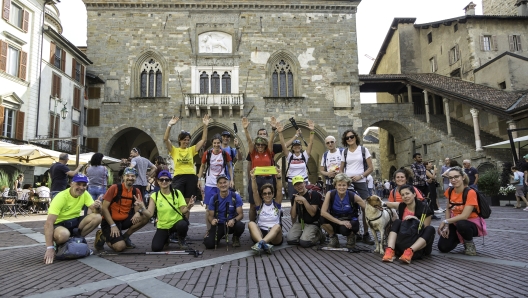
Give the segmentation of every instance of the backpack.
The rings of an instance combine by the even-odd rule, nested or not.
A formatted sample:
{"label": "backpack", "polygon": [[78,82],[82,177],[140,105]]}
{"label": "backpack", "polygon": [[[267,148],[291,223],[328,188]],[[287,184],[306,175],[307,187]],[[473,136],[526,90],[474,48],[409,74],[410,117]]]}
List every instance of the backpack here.
{"label": "backpack", "polygon": [[[395,250],[401,253],[406,249],[413,245],[422,234],[423,228],[419,231],[420,220],[414,219],[403,220],[403,216],[406,205],[404,204],[399,204],[398,209],[398,215],[401,220],[400,230],[397,235],[395,246]],[[422,205],[422,209],[421,212],[417,210],[417,207],[415,207],[415,215],[417,218],[421,218],[423,213],[427,214],[427,210],[431,211],[429,208],[428,203],[415,199],[416,206]],[[414,253],[412,259],[421,259],[426,249],[420,249]],[[432,236],[434,240],[434,233]],[[426,241],[430,241],[427,238]]]}
{"label": "backpack", "polygon": [[[452,203],[449,201],[450,205],[449,209],[453,206],[461,205],[465,205],[467,198],[467,197],[469,190],[474,190],[476,193],[477,197],[477,201],[480,212],[477,212],[476,208],[474,208],[474,210],[478,215],[480,217],[485,219],[489,218],[491,214],[491,210],[489,204],[479,192],[479,191],[469,187],[465,187],[462,196],[462,200],[463,200],[461,204],[456,203]],[[450,187],[448,190],[448,199],[450,199],[451,194],[454,188]]]}
{"label": "backpack", "polygon": [[[352,217],[358,217],[359,213],[359,206],[354,200],[355,195],[358,195],[358,193],[354,191],[347,189],[347,193],[349,197],[350,202],[352,205],[352,209],[353,209],[352,213]],[[335,189],[330,192],[329,210],[329,213],[333,216],[332,208],[334,201],[335,196],[337,192]]]}
{"label": "backpack", "polygon": [[[360,148],[361,146],[361,152],[362,154],[364,171],[366,171],[368,168],[368,164],[365,157],[366,155],[366,150],[364,146],[359,145]],[[342,170],[344,174],[345,171],[346,173],[346,167],[347,163],[346,158],[347,160],[347,155],[348,149],[347,149],[345,150],[344,151],[344,166]]]}
{"label": "backpack", "polygon": [[[214,197],[214,202],[213,200],[214,208],[214,218],[217,219],[218,219],[218,215],[219,199],[219,193],[217,193]],[[236,211],[236,193],[230,190],[232,198],[232,202],[235,207],[235,213]],[[229,211],[229,206],[226,206],[225,214],[225,218],[226,222],[230,219],[228,219]]]}
{"label": "backpack", "polygon": [[322,188],[315,184],[309,184],[304,187],[309,190],[307,191],[310,192],[310,196],[311,194],[311,192],[314,191],[320,194],[322,198],[321,199],[319,204],[319,208],[320,210],[324,201],[325,196],[323,192]]}
{"label": "backpack", "polygon": [[[116,196],[112,199],[111,204],[120,202],[120,201],[122,198],[122,190],[123,188],[121,183],[118,183],[117,186],[117,192]],[[140,189],[134,186],[133,185],[132,195],[137,195],[138,192],[143,196],[141,193]],[[133,196],[132,198],[125,198],[125,199],[134,201],[134,200]],[[109,205],[109,211],[111,215],[111,210]],[[132,209],[134,204],[135,203],[132,203]]]}
{"label": "backpack", "polygon": [[[324,171],[328,171],[327,166],[327,156],[329,152],[329,150],[327,150],[323,155],[323,163]],[[338,148],[340,152],[340,154],[342,154],[344,149],[342,148]],[[325,176],[325,179],[328,179],[333,180],[333,178],[329,178],[328,176]],[[345,162],[345,168],[346,166],[346,160]]]}
{"label": "backpack", "polygon": [[[213,148],[212,150],[212,148],[207,151],[206,160],[206,172],[208,176],[210,174],[209,169],[210,171],[210,162]],[[223,160],[223,166],[225,173],[228,173],[227,166],[227,153],[222,149],[221,148],[221,152]]]}
{"label": "backpack", "polygon": [[[310,174],[310,171],[309,171],[306,159],[303,153],[305,152],[302,149],[301,151],[301,160],[305,163],[308,174]],[[287,164],[286,172],[284,173],[288,173],[290,165],[293,159],[294,155],[293,152],[288,161],[288,166]]]}
{"label": "backpack", "polygon": [[67,242],[59,246],[55,258],[58,260],[64,260],[82,258],[91,255],[92,253],[84,237],[70,237]]}

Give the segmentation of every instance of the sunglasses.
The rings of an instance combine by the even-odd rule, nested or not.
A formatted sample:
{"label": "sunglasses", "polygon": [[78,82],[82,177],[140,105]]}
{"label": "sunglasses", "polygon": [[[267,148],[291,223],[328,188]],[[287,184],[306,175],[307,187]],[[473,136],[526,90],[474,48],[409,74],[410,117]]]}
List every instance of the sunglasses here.
{"label": "sunglasses", "polygon": [[326,145],[332,144],[335,142],[333,141],[328,141],[330,142],[326,142]]}
{"label": "sunglasses", "polygon": [[131,150],[137,153],[138,153],[138,149],[136,148],[132,148]]}
{"label": "sunglasses", "polygon": [[162,179],[158,179],[158,181],[163,182],[171,182],[171,179],[165,178],[160,178]]}
{"label": "sunglasses", "polygon": [[345,140],[351,140],[355,138],[355,135],[350,135],[352,136],[347,136],[346,135]]}
{"label": "sunglasses", "polygon": [[266,146],[266,144],[263,144],[260,143],[256,144],[256,146]]}
{"label": "sunglasses", "polygon": [[268,196],[274,194],[271,192],[263,192],[262,195],[264,196]]}
{"label": "sunglasses", "polygon": [[460,175],[457,175],[453,176],[448,176],[447,178],[450,180],[456,180],[460,178],[462,176]]}

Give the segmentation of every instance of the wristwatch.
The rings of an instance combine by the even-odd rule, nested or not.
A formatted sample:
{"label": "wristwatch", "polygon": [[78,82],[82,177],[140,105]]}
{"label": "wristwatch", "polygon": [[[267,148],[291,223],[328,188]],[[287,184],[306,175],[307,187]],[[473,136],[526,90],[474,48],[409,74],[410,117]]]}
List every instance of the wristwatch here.
{"label": "wristwatch", "polygon": [[138,210],[138,213],[142,214],[144,210],[144,208],[142,208]]}
{"label": "wristwatch", "polygon": [[443,224],[448,224],[450,223],[446,220],[442,221],[445,223]]}

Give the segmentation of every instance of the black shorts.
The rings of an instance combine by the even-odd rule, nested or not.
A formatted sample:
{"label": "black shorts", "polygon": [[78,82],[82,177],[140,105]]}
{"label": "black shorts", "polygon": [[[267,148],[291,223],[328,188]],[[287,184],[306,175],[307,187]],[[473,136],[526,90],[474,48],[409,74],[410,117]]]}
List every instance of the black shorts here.
{"label": "black shorts", "polygon": [[197,186],[198,178],[196,175],[192,174],[183,174],[181,175],[176,175],[173,177],[172,184],[173,189],[176,189],[180,191],[184,197],[185,198],[187,199],[194,195],[195,197],[197,194]]}
{"label": "black shorts", "polygon": [[131,220],[135,213],[134,208],[131,208],[131,210],[127,218],[121,221],[114,221],[114,222],[119,229],[121,234],[117,237],[112,237],[110,236],[111,228],[107,221],[103,219],[101,223],[101,229],[103,234],[106,239],[106,242],[111,242],[109,243],[114,244],[125,239],[122,236],[122,230],[125,230],[130,228],[133,224]]}
{"label": "black shorts", "polygon": [[[262,234],[262,238],[264,238],[269,232],[269,230],[260,229],[260,230]],[[283,236],[281,239],[281,242],[276,244],[272,243],[270,244],[277,245],[282,245],[284,238]],[[282,231],[281,232],[282,234]]]}
{"label": "black shorts", "polygon": [[73,232],[74,229],[78,229],[78,227],[80,223],[84,218],[86,216],[79,216],[79,217],[63,221],[57,224],[54,224],[54,229],[60,226],[64,227],[69,230],[69,231],[71,235],[75,234]]}

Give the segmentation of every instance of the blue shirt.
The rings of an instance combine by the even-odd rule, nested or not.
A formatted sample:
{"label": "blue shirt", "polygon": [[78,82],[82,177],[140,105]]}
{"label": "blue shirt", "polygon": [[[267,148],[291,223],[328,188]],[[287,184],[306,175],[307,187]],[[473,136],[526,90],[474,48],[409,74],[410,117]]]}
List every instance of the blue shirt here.
{"label": "blue shirt", "polygon": [[[237,149],[229,146],[226,147],[222,150],[227,153],[231,158],[231,162],[229,162],[229,163],[233,169],[233,173],[234,171],[233,164],[233,160],[236,158],[237,154]],[[227,167],[226,166],[225,172],[226,176],[231,180],[230,174]]]}
{"label": "blue shirt", "polygon": [[[228,194],[224,199],[218,192],[218,203],[217,216],[220,224],[224,224],[225,222],[234,218],[238,215],[236,209],[237,208],[242,206],[243,204],[241,197],[238,194],[234,193],[235,197],[235,203],[233,206],[232,194],[233,194],[230,190]],[[213,196],[210,201],[210,204],[208,204],[208,210],[215,211],[215,196]],[[228,220],[226,220],[226,208],[228,208]]]}
{"label": "blue shirt", "polygon": [[350,204],[350,199],[347,191],[342,201],[337,192],[336,193],[334,199],[333,204],[331,208],[333,212],[331,212],[337,216],[344,216],[352,214],[353,210],[353,207],[351,203]]}

